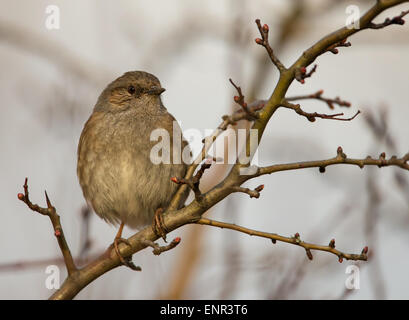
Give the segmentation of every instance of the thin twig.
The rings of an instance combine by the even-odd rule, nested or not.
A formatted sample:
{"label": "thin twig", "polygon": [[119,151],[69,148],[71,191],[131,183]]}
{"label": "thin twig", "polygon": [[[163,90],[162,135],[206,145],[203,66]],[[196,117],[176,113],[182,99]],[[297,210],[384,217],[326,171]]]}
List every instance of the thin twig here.
{"label": "thin twig", "polygon": [[195,195],[195,199],[198,201],[201,201],[203,197],[199,187],[200,181],[206,169],[210,168],[212,159],[207,159],[201,166],[196,175],[191,178],[187,179],[183,178],[172,177],[171,180],[173,182],[180,185],[185,184],[193,191]]}
{"label": "thin twig", "polygon": [[308,73],[306,67],[297,68],[295,72],[295,79],[301,83],[303,84],[305,83],[305,79],[311,77],[313,73],[315,73],[317,68],[317,64],[316,63]]}
{"label": "thin twig", "polygon": [[142,240],[142,243],[147,246],[151,247],[154,249],[153,252],[154,255],[159,255],[164,252],[170,250],[174,248],[180,243],[181,239],[182,238],[178,237],[174,239],[166,246],[161,246],[154,242],[146,239]]}
{"label": "thin twig", "polygon": [[241,87],[236,85],[232,80],[233,79],[229,78],[230,83],[234,86],[238,93],[238,96],[234,96],[234,101],[241,106],[242,110],[249,116],[248,120],[254,120],[258,118],[260,118],[259,117],[258,113],[254,112],[253,110],[249,109],[247,104],[244,99],[244,95],[242,93]]}
{"label": "thin twig", "polygon": [[356,159],[348,158],[343,151],[341,147],[338,147],[336,157],[324,160],[311,161],[307,161],[294,163],[280,164],[263,167],[258,168],[257,173],[253,176],[260,176],[265,174],[269,174],[280,171],[293,170],[317,167],[322,173],[325,172],[325,167],[338,164],[346,164],[355,165],[361,168],[365,166],[377,166],[380,168],[386,166],[396,166],[409,171],[409,152],[401,158],[396,158],[398,157],[392,155],[390,159],[386,159],[385,153],[381,153],[378,159],[375,159],[369,156],[364,159]]}
{"label": "thin twig", "polygon": [[[189,167],[186,174],[184,178],[185,180],[189,180],[193,175],[196,169],[201,162],[206,158],[211,147],[218,137],[227,129],[229,125],[236,125],[237,122],[241,120],[248,120],[248,114],[241,109],[230,115],[224,115],[222,118],[222,122],[212,133],[212,134],[202,140],[203,146],[201,151],[199,154]],[[186,184],[182,184],[173,198],[167,210],[168,211],[176,210],[180,206],[180,201],[183,197],[184,193],[189,186]],[[265,100],[258,100],[248,105],[248,110],[253,113],[264,108],[265,104]]]}
{"label": "thin twig", "polygon": [[239,192],[248,194],[250,197],[251,198],[259,198],[260,196],[260,192],[264,189],[264,185],[259,185],[259,186],[254,189],[254,190],[247,188],[240,187],[238,186],[234,186],[233,189],[234,192]]}
{"label": "thin twig", "polygon": [[29,198],[28,185],[28,180],[29,179],[25,178],[25,182],[23,186],[24,193],[18,193],[18,199],[24,202],[31,210],[47,216],[50,218],[52,224],[54,229],[54,233],[56,237],[64,259],[68,274],[70,275],[77,271],[77,269],[73,260],[69,247],[65,238],[63,230],[60,222],[60,218],[56,211],[55,207],[53,207],[45,190],[45,195],[47,206],[47,208],[40,207],[40,206],[31,202]]}
{"label": "thin twig", "polygon": [[312,113],[306,112],[302,110],[299,104],[293,104],[287,101],[288,100],[284,100],[281,104],[283,107],[294,110],[296,113],[307,118],[310,122],[313,122],[318,118],[333,120],[344,121],[350,121],[354,119],[360,113],[359,109],[352,117],[346,118],[339,118],[339,117],[344,115],[344,113],[328,114],[321,114],[316,112]]}
{"label": "thin twig", "polygon": [[351,43],[349,42],[347,42],[347,38],[344,39],[330,46],[325,50],[334,54],[338,54],[339,50],[336,48],[341,47],[350,47],[351,45]]}
{"label": "thin twig", "polygon": [[383,23],[370,23],[367,28],[372,29],[380,29],[393,24],[402,25],[405,23],[405,20],[402,18],[409,13],[409,10],[405,11],[402,11],[400,15],[395,17],[391,19],[387,17]]}
{"label": "thin twig", "polygon": [[290,101],[313,99],[314,99],[325,102],[328,106],[330,109],[334,109],[335,104],[341,107],[350,107],[351,103],[347,101],[339,99],[341,97],[337,97],[333,99],[324,97],[321,95],[325,92],[322,90],[320,90],[312,94],[306,95],[293,96],[285,98],[285,100]]}
{"label": "thin twig", "polygon": [[257,25],[259,31],[262,38],[256,38],[255,41],[258,44],[264,47],[266,50],[271,60],[281,73],[285,71],[286,69],[284,65],[281,62],[275,55],[269,43],[268,37],[269,29],[268,25],[266,24],[265,23],[262,27],[261,24],[260,19],[256,19],[255,21]]}
{"label": "thin twig", "polygon": [[364,247],[361,254],[353,254],[345,253],[336,249],[335,248],[335,240],[332,245],[332,239],[328,246],[309,243],[305,242],[301,240],[299,234],[297,233],[292,237],[287,237],[283,236],[273,233],[264,232],[251,229],[247,228],[234,224],[227,223],[205,218],[201,218],[197,223],[198,224],[205,225],[233,230],[248,234],[248,235],[261,237],[265,238],[270,239],[275,243],[277,241],[285,242],[303,247],[306,251],[307,256],[311,261],[313,258],[311,250],[326,251],[338,256],[340,263],[343,259],[350,260],[362,260],[366,261],[367,257],[368,247]]}

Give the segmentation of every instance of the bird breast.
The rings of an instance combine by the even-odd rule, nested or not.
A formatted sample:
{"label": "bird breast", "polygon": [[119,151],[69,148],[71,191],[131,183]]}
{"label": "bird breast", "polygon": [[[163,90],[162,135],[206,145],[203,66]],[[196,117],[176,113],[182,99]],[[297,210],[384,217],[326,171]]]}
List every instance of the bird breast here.
{"label": "bird breast", "polygon": [[[153,164],[150,159],[150,150],[155,143],[150,141],[150,131],[147,127],[141,128],[136,122],[130,125],[117,122],[113,125],[104,124],[108,119],[101,115],[94,113],[87,122],[82,133],[78,150],[78,166],[77,171],[79,179],[85,198],[99,216],[110,223],[117,224],[122,221],[130,227],[140,227],[151,222],[156,209],[166,207],[177,189],[176,185],[169,179],[174,176],[183,177],[186,171],[186,164]],[[172,132],[169,133],[172,138]]]}

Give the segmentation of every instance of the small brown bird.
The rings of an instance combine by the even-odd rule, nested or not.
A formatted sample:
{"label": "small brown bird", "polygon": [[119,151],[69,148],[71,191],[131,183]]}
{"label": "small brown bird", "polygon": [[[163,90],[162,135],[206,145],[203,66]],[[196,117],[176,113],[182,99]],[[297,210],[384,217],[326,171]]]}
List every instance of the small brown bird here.
{"label": "small brown bird", "polygon": [[[118,242],[126,242],[121,236],[124,223],[132,228],[145,226],[154,220],[155,213],[168,206],[178,187],[171,181],[171,177],[184,177],[187,167],[181,156],[187,144],[183,139],[180,146],[173,145],[174,132],[182,133],[175,119],[167,110],[162,103],[160,96],[164,89],[157,78],[151,74],[139,70],[126,73],[108,85],[100,95],[91,115],[84,127],[79,140],[77,171],[79,181],[85,198],[92,207],[96,214],[109,223],[114,225],[121,224],[114,242],[114,246],[118,255],[123,263],[129,265],[129,261],[125,261],[119,253]],[[151,149],[158,141],[151,141],[152,130],[164,128],[169,134],[171,160],[169,164],[163,163],[156,164],[152,162]]]}

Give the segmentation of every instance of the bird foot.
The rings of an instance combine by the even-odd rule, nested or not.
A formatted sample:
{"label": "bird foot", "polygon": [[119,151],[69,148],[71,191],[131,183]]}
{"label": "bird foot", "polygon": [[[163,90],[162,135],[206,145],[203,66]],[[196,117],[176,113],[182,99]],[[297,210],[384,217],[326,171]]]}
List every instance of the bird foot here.
{"label": "bird foot", "polygon": [[152,227],[154,232],[158,237],[162,237],[165,242],[167,242],[166,239],[166,234],[169,232],[164,224],[163,217],[163,210],[162,208],[158,208],[155,212],[153,223]]}
{"label": "bird foot", "polygon": [[113,244],[114,246],[115,251],[119,258],[122,264],[126,266],[135,271],[140,271],[142,270],[140,266],[136,266],[132,261],[132,256],[127,257],[123,257],[120,252],[118,247],[120,243],[124,243],[129,246],[131,246],[131,245],[128,240],[120,237],[115,237]]}

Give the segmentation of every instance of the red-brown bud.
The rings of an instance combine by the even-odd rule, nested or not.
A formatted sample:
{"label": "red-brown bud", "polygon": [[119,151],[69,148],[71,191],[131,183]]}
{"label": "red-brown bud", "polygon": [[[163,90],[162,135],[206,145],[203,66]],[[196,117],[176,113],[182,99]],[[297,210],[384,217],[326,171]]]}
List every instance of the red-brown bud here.
{"label": "red-brown bud", "polygon": [[179,182],[177,178],[176,177],[172,177],[171,180],[172,182],[177,183]]}
{"label": "red-brown bud", "polygon": [[245,109],[247,107],[247,103],[245,102],[244,101],[242,105]]}
{"label": "red-brown bud", "polygon": [[306,73],[306,67],[301,67],[300,69],[301,73],[304,73],[302,74]]}
{"label": "red-brown bud", "polygon": [[24,200],[25,196],[24,198],[24,194],[20,193],[18,193],[18,196],[17,194],[19,200]]}
{"label": "red-brown bud", "polygon": [[239,96],[234,96],[234,101],[237,102],[240,100]]}
{"label": "red-brown bud", "polygon": [[269,28],[267,24],[264,24],[263,26],[263,30],[264,32],[268,32],[269,30]]}
{"label": "red-brown bud", "polygon": [[339,257],[339,262],[342,263],[343,261],[343,257]]}
{"label": "red-brown bud", "polygon": [[173,241],[173,242],[178,243],[182,240],[181,239],[180,237],[176,237]]}
{"label": "red-brown bud", "polygon": [[392,23],[400,25],[403,25],[405,22],[405,20],[400,17],[395,17],[392,19]]}
{"label": "red-brown bud", "polygon": [[362,254],[367,254],[368,252],[368,246],[365,246],[362,251]]}
{"label": "red-brown bud", "polygon": [[263,43],[262,39],[258,38],[257,39],[256,37],[255,42],[260,45]]}
{"label": "red-brown bud", "polygon": [[56,232],[54,233],[56,237],[60,237],[61,235],[61,231],[58,229],[54,231]]}
{"label": "red-brown bud", "polygon": [[335,248],[335,239],[331,239],[331,240],[329,244],[330,249],[331,248]]}

